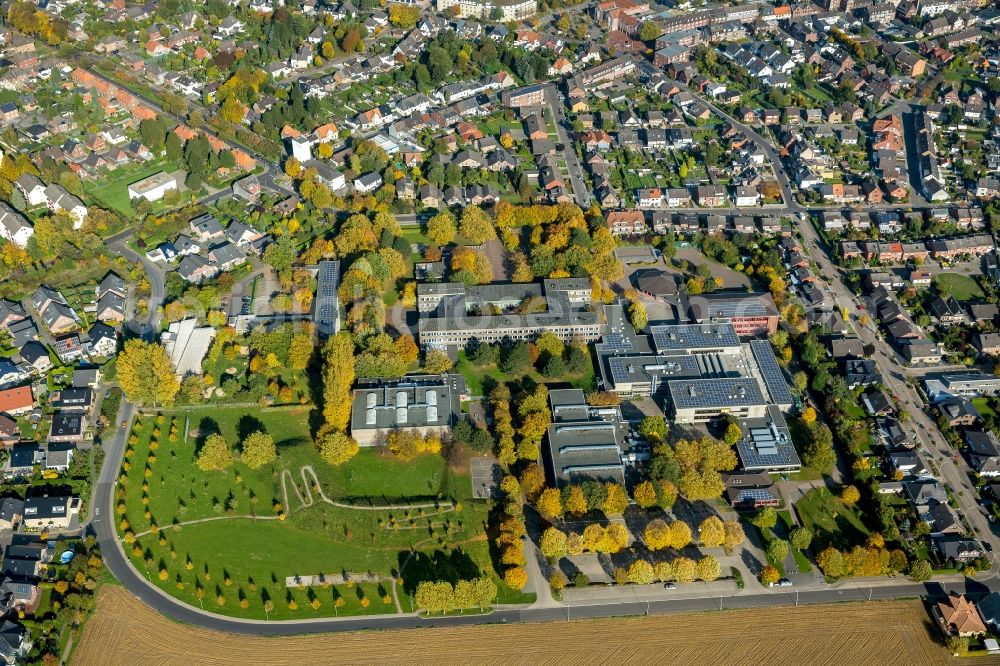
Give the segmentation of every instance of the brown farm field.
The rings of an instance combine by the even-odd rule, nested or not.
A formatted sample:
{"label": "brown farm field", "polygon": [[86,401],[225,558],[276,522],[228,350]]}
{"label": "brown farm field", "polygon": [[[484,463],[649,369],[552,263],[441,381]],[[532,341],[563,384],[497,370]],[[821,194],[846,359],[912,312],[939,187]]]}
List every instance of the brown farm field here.
{"label": "brown farm field", "polygon": [[585,620],[539,624],[420,629],[392,632],[362,632],[270,638],[254,638],[218,633],[172,622],[149,609],[119,586],[105,586],[100,592],[94,616],[87,623],[71,663],[75,666],[109,666],[141,664],[167,665],[317,664],[407,663],[412,664],[489,663],[601,664],[608,663],[693,664],[800,664],[842,666],[846,664],[899,664],[928,665],[957,663],[928,632],[929,617],[920,601],[879,602],[667,615],[648,618]]}

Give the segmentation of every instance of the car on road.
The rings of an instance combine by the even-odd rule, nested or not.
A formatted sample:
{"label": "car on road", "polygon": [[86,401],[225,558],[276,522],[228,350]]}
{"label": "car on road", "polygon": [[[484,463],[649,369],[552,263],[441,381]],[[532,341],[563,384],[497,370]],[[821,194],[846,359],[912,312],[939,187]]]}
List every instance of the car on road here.
{"label": "car on road", "polygon": [[666,590],[675,590],[677,589],[677,585],[675,583],[671,582],[667,582],[664,586]]}

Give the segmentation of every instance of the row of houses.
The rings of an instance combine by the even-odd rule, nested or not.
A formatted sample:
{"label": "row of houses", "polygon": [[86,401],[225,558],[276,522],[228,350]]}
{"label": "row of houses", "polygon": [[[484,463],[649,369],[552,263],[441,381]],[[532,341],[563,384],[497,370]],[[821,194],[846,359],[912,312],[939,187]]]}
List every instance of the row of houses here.
{"label": "row of houses", "polygon": [[912,365],[935,365],[941,362],[943,353],[939,346],[924,335],[923,331],[913,321],[888,290],[880,286],[871,291],[870,298],[879,321],[887,333],[887,337],[895,346],[903,358]]}
{"label": "row of houses", "polygon": [[25,173],[19,176],[15,181],[14,185],[29,206],[35,206],[46,205],[50,211],[57,213],[61,212],[70,216],[73,220],[73,229],[81,229],[89,211],[87,206],[77,197],[58,184],[45,185],[37,176]]}
{"label": "row of houses", "polygon": [[792,230],[791,224],[788,220],[775,215],[722,215],[687,213],[674,213],[662,210],[612,210],[605,213],[606,222],[613,235],[620,237],[639,236],[651,233],[659,235],[670,233],[689,237],[699,233],[724,234],[747,234],[790,235]]}
{"label": "row of houses", "polygon": [[863,241],[841,241],[839,248],[841,257],[847,260],[859,258],[869,262],[878,261],[883,263],[895,262],[921,261],[931,258],[937,260],[950,260],[962,257],[978,257],[995,252],[995,244],[992,236],[988,234],[972,235],[904,242],[867,240]]}
{"label": "row of houses", "polygon": [[976,207],[953,206],[948,208],[942,207],[923,210],[905,211],[884,210],[872,211],[846,210],[831,210],[822,212],[819,217],[823,228],[830,233],[835,234],[851,230],[864,232],[873,227],[878,229],[879,235],[884,237],[899,236],[905,229],[922,228],[928,222],[937,227],[953,228],[959,231],[974,231],[984,229],[986,225],[983,209]]}

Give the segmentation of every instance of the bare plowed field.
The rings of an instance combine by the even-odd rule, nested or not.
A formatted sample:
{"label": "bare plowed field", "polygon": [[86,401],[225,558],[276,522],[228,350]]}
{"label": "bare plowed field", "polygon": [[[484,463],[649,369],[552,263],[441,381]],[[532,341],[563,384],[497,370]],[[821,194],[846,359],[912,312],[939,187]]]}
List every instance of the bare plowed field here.
{"label": "bare plowed field", "polygon": [[952,663],[948,653],[927,633],[928,617],[919,601],[882,602],[670,615],[646,618],[571,621],[555,623],[335,634],[273,638],[253,638],[224,634],[174,623],[151,611],[119,586],[107,586],[101,591],[94,616],[88,621],[73,659],[74,666],[160,665],[333,664],[403,663],[408,664],[581,664],[630,663],[691,665],[799,664],[839,666],[881,664],[931,665]]}

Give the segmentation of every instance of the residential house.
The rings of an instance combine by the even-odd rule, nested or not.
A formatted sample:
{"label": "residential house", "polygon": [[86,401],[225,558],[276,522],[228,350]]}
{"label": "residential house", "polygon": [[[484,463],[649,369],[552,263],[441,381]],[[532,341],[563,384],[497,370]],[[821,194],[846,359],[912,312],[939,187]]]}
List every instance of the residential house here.
{"label": "residential house", "polygon": [[219,272],[218,267],[199,255],[194,254],[185,257],[181,260],[176,269],[178,274],[186,281],[196,284],[216,276]]}
{"label": "residential house", "polygon": [[5,202],[0,201],[0,236],[12,243],[22,248],[26,247],[29,238],[33,235],[34,231],[32,224],[22,215],[12,208]]}
{"label": "residential house", "polygon": [[125,281],[115,273],[109,272],[97,287],[97,303],[95,315],[98,320],[104,322],[114,322],[119,323],[124,321],[126,317],[126,297],[127,291]]}
{"label": "residential house", "polygon": [[227,241],[211,248],[209,252],[209,259],[223,272],[229,271],[245,262],[246,260],[246,254],[235,244]]}
{"label": "residential house", "polygon": [[46,286],[42,285],[31,296],[32,304],[54,336],[74,329],[79,323],[79,318],[75,311],[70,307],[61,293]]}
{"label": "residential house", "polygon": [[976,431],[968,430],[965,434],[965,440],[968,447],[971,465],[981,477],[1000,477],[1000,439],[991,431]]}
{"label": "residential house", "polygon": [[205,242],[221,239],[224,234],[224,229],[219,220],[209,213],[205,213],[189,220],[189,227],[193,236],[202,241]]}
{"label": "residential house", "polygon": [[87,419],[85,414],[75,411],[70,412],[62,411],[53,415],[48,437],[48,442],[67,443],[79,443],[83,441],[87,425]]}
{"label": "residential house", "polygon": [[932,614],[938,623],[939,627],[944,634],[950,636],[971,636],[985,634],[987,629],[974,604],[963,595],[949,595],[946,600],[939,602],[932,607]]}
{"label": "residential house", "polygon": [[11,416],[18,416],[31,412],[35,405],[31,388],[27,386],[22,386],[8,389],[0,390],[0,413],[7,414]]}
{"label": "residential house", "polygon": [[32,497],[25,499],[23,524],[25,528],[36,530],[68,529],[79,515],[81,501],[79,497],[61,496],[55,497],[44,496],[40,497]]}
{"label": "residential house", "polygon": [[89,341],[89,353],[93,356],[107,358],[113,356],[117,350],[118,342],[117,331],[113,328],[103,323],[98,322],[92,327],[88,333]]}

